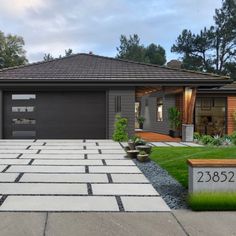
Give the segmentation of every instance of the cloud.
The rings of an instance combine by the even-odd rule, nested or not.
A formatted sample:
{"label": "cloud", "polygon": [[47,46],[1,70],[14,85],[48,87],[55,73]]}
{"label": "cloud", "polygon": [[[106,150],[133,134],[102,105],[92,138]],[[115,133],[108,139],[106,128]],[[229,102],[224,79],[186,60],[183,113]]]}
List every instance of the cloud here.
{"label": "cloud", "polygon": [[76,52],[87,52],[92,51],[97,54],[115,56],[116,52],[116,48],[119,44],[119,38],[121,34],[130,34],[137,33],[140,37],[142,42],[146,45],[153,42],[164,46],[166,50],[169,59],[178,56],[170,53],[170,48],[173,43],[182,29],[187,28],[197,32],[205,26],[212,24],[213,20],[214,9],[221,7],[221,0],[171,0],[169,1],[163,0],[60,0],[0,0],[0,29],[6,33],[11,33],[20,35],[24,37],[26,44],[27,55],[30,61],[34,61],[41,60],[43,54],[49,52],[56,56],[63,54],[65,49],[71,48]]}

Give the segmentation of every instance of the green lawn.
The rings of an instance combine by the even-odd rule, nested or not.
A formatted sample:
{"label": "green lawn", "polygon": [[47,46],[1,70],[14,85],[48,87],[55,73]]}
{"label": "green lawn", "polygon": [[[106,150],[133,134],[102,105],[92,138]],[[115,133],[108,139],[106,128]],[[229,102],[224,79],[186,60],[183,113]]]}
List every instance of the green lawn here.
{"label": "green lawn", "polygon": [[236,158],[236,147],[180,147],[153,147],[151,155],[151,159],[157,163],[163,168],[167,170],[169,174],[179,181],[184,187],[188,188],[188,169],[186,163],[187,159],[219,159]]}

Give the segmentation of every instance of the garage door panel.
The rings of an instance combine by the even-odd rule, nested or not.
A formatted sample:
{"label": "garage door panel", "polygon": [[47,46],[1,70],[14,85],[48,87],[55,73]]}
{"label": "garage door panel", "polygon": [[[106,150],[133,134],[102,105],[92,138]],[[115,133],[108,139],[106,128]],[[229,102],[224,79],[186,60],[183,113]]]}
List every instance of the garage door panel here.
{"label": "garage door panel", "polygon": [[[106,92],[37,92],[34,101],[17,101],[12,101],[11,97],[11,93],[5,94],[5,119],[4,123],[5,129],[5,138],[14,138],[12,135],[13,131],[35,131],[36,138],[49,139],[87,138],[101,139],[106,138]],[[18,112],[12,112],[12,106],[23,106]],[[24,106],[31,106],[31,105],[35,106],[32,112],[29,107],[26,111]],[[15,124],[11,122],[13,118],[18,120],[14,120]],[[19,124],[19,122],[23,122],[23,124]],[[26,132],[27,136],[30,132]]]}

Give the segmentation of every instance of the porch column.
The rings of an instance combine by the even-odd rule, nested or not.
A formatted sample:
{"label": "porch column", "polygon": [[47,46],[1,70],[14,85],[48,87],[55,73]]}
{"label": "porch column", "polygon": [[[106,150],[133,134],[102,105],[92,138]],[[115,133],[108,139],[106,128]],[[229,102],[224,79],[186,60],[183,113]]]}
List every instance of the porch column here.
{"label": "porch column", "polygon": [[182,129],[182,141],[188,142],[192,142],[193,140],[193,136],[194,128],[193,119],[194,109],[195,105],[197,88],[184,87],[183,94],[183,110]]}

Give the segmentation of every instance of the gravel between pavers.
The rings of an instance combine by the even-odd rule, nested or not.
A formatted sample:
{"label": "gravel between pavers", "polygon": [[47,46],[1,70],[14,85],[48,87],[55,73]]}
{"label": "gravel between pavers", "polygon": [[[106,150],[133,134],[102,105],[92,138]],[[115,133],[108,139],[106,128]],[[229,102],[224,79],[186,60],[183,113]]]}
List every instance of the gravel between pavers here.
{"label": "gravel between pavers", "polygon": [[167,171],[161,168],[159,165],[152,161],[144,162],[138,162],[140,161],[134,159],[134,161],[143,173],[149,180],[153,186],[162,197],[171,209],[186,209],[187,207],[186,201],[187,191],[182,185],[169,175]]}

